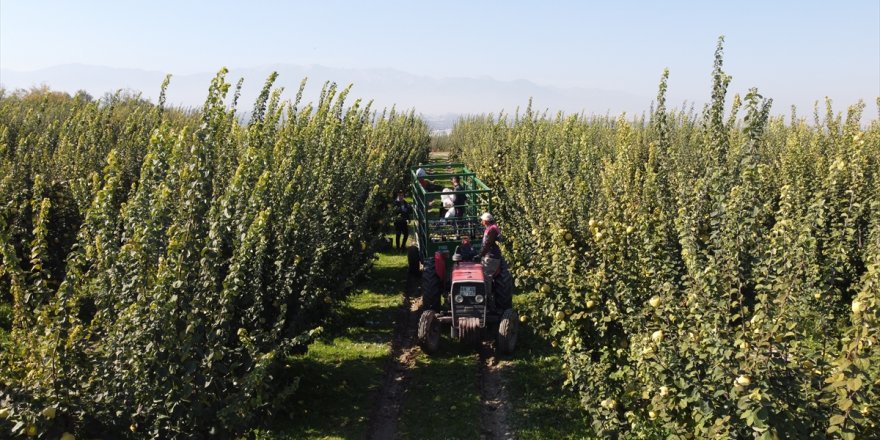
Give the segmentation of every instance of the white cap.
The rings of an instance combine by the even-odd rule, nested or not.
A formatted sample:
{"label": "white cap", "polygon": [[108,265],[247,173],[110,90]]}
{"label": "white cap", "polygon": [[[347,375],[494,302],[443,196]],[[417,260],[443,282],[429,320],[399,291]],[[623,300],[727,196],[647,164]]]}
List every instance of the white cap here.
{"label": "white cap", "polygon": [[417,179],[418,178],[422,178],[426,176],[427,175],[426,171],[422,168],[418,168],[416,172]]}
{"label": "white cap", "polygon": [[484,221],[488,221],[490,222],[494,221],[494,217],[490,213],[486,212],[481,215],[480,219]]}

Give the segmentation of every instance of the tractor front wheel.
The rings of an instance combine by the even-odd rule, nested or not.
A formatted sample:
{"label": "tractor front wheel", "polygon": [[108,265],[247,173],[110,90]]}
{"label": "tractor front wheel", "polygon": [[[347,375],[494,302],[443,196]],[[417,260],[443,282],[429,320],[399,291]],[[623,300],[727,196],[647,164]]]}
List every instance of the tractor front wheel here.
{"label": "tractor front wheel", "polygon": [[425,353],[432,354],[438,350],[440,338],[440,323],[434,311],[432,310],[425,310],[420,317],[418,328],[418,344]]}
{"label": "tractor front wheel", "polygon": [[512,309],[506,309],[503,314],[499,324],[497,342],[496,346],[498,351],[503,354],[510,354],[514,351],[517,340],[519,321],[517,312]]}
{"label": "tractor front wheel", "polygon": [[512,302],[514,286],[514,280],[509,270],[503,266],[499,275],[494,281],[493,284],[494,306],[496,311],[500,311],[510,309],[512,306]]}

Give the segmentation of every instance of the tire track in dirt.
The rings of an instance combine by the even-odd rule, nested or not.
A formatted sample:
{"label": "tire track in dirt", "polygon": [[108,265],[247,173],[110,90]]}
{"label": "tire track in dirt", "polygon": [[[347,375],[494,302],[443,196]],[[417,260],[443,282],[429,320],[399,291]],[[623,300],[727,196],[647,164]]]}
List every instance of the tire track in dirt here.
{"label": "tire track in dirt", "polygon": [[516,439],[510,426],[510,403],[505,385],[504,375],[512,369],[511,361],[499,359],[495,354],[494,343],[490,340],[483,340],[481,344],[477,358],[481,408],[481,438],[487,440]]}
{"label": "tire track in dirt", "polygon": [[381,387],[377,394],[378,405],[371,415],[370,425],[367,436],[368,439],[384,440],[396,438],[399,419],[407,384],[411,370],[415,363],[415,359],[419,352],[416,342],[416,334],[421,303],[420,290],[420,277],[408,275],[402,304],[398,310],[398,314],[391,343],[390,363],[386,368]]}

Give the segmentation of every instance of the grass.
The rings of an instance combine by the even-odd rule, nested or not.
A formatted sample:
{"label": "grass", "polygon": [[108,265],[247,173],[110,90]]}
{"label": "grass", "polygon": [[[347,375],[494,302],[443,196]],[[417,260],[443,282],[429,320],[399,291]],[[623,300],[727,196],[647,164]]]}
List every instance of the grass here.
{"label": "grass", "polygon": [[[550,341],[540,336],[528,325],[521,325],[516,351],[511,360],[513,364],[512,375],[507,377],[508,396],[511,400],[511,411],[509,422],[517,434],[517,438],[524,440],[535,439],[574,439],[595,438],[576,394],[563,388],[565,378],[562,367],[563,361],[559,351],[551,347]],[[514,303],[518,309],[534,310],[535,294],[516,295]]]}
{"label": "grass", "polygon": [[422,355],[418,357],[416,365],[410,376],[398,430],[400,438],[411,439],[480,439],[480,410],[479,387],[476,374],[477,368],[476,353],[444,336],[438,353],[430,357]]}
{"label": "grass", "polygon": [[381,385],[390,350],[395,313],[401,302],[405,281],[406,254],[380,254],[369,275],[340,308],[326,328],[322,337],[310,346],[307,355],[291,357],[290,363],[301,378],[300,387],[295,394],[285,415],[270,422],[268,427],[254,431],[256,439],[345,439],[365,437],[376,393]]}
{"label": "grass", "polygon": [[302,375],[300,385],[288,410],[289,418],[276,420],[268,431],[259,432],[255,437],[266,439],[361,438],[365,436],[366,425],[371,410],[370,397],[379,387],[388,351],[387,345],[362,342],[343,336],[324,341],[318,341],[311,346],[307,355],[292,362],[293,367]]}

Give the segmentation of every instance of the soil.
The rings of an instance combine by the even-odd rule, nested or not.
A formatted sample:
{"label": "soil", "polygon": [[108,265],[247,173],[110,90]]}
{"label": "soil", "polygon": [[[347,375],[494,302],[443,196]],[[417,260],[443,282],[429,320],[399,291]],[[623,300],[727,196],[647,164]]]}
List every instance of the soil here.
{"label": "soil", "polygon": [[409,276],[407,280],[406,291],[401,305],[399,309],[392,340],[390,359],[389,365],[386,369],[381,388],[378,393],[378,405],[371,416],[371,422],[367,438],[381,440],[392,439],[396,438],[398,423],[410,371],[415,364],[415,359],[420,351],[416,343],[416,333],[419,317],[419,311],[421,304],[421,298],[419,294],[421,276]]}
{"label": "soil", "polygon": [[499,359],[495,354],[494,343],[489,341],[483,341],[478,355],[478,373],[480,388],[481,410],[481,438],[486,440],[507,439],[512,439],[516,438],[509,425],[510,403],[506,391],[504,377],[512,367],[510,361]]}

